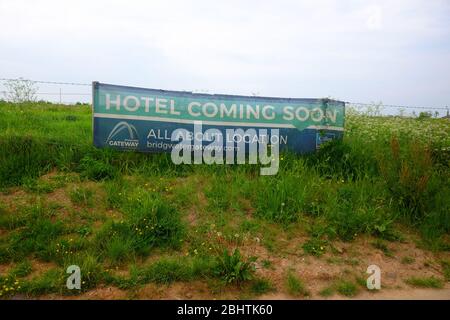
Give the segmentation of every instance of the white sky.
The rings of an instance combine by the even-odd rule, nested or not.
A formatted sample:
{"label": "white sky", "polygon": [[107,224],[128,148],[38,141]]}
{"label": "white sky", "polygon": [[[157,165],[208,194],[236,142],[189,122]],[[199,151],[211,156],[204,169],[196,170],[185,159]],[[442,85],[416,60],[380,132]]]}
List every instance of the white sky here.
{"label": "white sky", "polygon": [[100,81],[110,83],[174,90],[200,90],[215,93],[294,97],[330,97],[347,101],[364,102],[380,101],[384,103],[418,106],[450,106],[450,0],[386,0],[228,1],[40,1],[0,0],[0,78],[21,77],[40,80],[80,82]]}

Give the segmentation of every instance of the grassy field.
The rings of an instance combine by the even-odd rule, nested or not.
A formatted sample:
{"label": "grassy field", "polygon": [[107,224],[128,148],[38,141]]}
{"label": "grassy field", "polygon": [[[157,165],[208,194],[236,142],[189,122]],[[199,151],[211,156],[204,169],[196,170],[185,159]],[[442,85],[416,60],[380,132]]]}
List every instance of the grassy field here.
{"label": "grassy field", "polygon": [[[22,297],[115,298],[188,298],[325,297],[337,295],[352,297],[364,292],[367,266],[375,263],[383,269],[382,288],[445,287],[450,278],[450,121],[445,119],[384,117],[368,117],[347,112],[345,141],[327,144],[315,155],[282,154],[280,172],[275,176],[260,176],[258,166],[174,165],[168,154],[142,154],[95,149],[92,145],[91,110],[88,105],[68,106],[40,103],[15,105],[0,101],[0,298]],[[66,289],[66,267],[74,264],[81,267],[83,288],[79,291]]]}

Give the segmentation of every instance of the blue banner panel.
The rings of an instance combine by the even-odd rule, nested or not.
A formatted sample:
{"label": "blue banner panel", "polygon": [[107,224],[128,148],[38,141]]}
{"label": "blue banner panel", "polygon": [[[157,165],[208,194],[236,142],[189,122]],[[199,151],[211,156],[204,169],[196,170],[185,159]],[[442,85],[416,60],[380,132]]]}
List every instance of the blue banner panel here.
{"label": "blue banner panel", "polygon": [[[189,92],[169,91],[119,86],[93,82],[93,109],[94,145],[100,148],[106,147],[121,150],[133,150],[141,152],[170,152],[180,141],[172,138],[172,133],[179,128],[194,134],[194,124],[201,124],[201,131],[205,134],[213,129],[222,134],[223,148],[239,142],[233,132],[247,133],[254,132],[260,136],[266,134],[270,137],[274,129],[278,129],[280,150],[289,150],[299,153],[308,153],[318,149],[322,143],[334,139],[339,139],[343,137],[345,106],[343,102],[327,99],[298,99],[220,95],[194,94]],[[211,143],[204,140],[204,145]]]}

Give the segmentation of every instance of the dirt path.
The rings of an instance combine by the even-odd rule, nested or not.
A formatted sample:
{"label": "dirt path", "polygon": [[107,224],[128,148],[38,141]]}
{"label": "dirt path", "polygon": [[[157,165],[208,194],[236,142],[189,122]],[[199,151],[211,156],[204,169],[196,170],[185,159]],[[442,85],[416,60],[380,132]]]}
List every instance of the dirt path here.
{"label": "dirt path", "polygon": [[382,291],[375,294],[371,294],[370,292],[365,292],[354,299],[366,299],[389,300],[399,300],[403,299],[414,300],[450,300],[450,288],[446,288],[444,289],[419,289],[399,290],[395,289]]}
{"label": "dirt path", "polygon": [[[450,285],[446,285],[444,289],[421,289],[417,288],[409,289],[386,289],[375,292],[371,292],[365,291],[352,298],[347,298],[336,294],[325,299],[332,300],[349,300],[347,299],[356,300],[450,300]],[[275,293],[273,294],[264,295],[258,298],[260,299],[279,300],[286,300],[293,299],[293,297],[283,293]],[[313,296],[312,300],[320,300],[325,298],[318,296]]]}

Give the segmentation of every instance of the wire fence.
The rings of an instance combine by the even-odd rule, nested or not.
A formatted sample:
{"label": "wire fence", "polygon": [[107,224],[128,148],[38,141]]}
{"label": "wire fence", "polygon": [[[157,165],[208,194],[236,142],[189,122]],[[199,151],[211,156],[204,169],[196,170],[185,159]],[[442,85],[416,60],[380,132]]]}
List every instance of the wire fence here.
{"label": "wire fence", "polygon": [[[9,100],[6,98],[15,92],[8,90],[7,83],[22,81],[32,84],[36,90],[34,93],[36,100],[62,104],[91,103],[92,97],[92,84],[90,83],[35,80],[20,78],[15,79],[11,78],[0,78],[0,99]],[[346,109],[350,111],[371,116],[403,116],[416,117],[422,114],[433,117],[450,117],[450,108],[447,106],[438,107],[432,106],[420,106],[398,105],[386,104],[379,102],[351,102],[345,101]]]}
{"label": "wire fence", "polygon": [[35,80],[20,78],[16,79],[8,78],[0,78],[0,99],[10,100],[7,98],[16,93],[10,90],[10,86],[7,84],[14,83],[31,84],[33,89],[32,95],[36,100],[62,104],[91,103],[92,92],[91,87],[91,83],[69,82],[46,81],[40,80]]}

